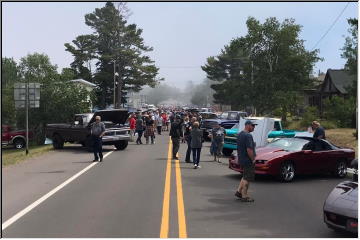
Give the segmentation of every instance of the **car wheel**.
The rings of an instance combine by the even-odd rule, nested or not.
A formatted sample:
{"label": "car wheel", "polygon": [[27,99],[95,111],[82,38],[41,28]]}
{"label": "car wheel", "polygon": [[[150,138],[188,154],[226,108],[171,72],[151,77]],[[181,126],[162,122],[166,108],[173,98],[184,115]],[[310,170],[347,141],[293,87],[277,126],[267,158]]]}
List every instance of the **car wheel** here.
{"label": "car wheel", "polygon": [[114,144],[118,151],[119,150],[124,150],[128,145],[128,141],[122,140],[120,141],[119,141]]}
{"label": "car wheel", "polygon": [[339,178],[344,178],[347,174],[347,166],[345,161],[344,160],[340,160],[340,162],[339,160],[336,166],[335,172],[335,176]]}
{"label": "car wheel", "polygon": [[231,155],[233,151],[233,149],[223,148],[222,152],[224,156],[231,156]]}
{"label": "car wheel", "polygon": [[294,165],[291,161],[287,161],[282,164],[280,170],[280,180],[284,182],[290,182],[294,179],[295,175],[295,169]]}
{"label": "car wheel", "polygon": [[56,149],[62,149],[64,145],[64,141],[60,135],[59,134],[55,134],[57,135],[54,135],[53,142],[53,147]]}
{"label": "car wheel", "polygon": [[16,149],[21,149],[26,146],[26,143],[24,139],[18,138],[14,140],[14,145]]}

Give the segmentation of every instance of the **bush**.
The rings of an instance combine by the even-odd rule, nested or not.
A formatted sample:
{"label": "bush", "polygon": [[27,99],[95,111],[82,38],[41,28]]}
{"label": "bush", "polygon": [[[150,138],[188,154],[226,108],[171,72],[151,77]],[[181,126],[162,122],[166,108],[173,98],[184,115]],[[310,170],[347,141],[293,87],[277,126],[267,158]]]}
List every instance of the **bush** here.
{"label": "bush", "polygon": [[325,100],[324,102],[324,106],[326,110],[324,111],[324,115],[326,119],[331,121],[335,123],[339,127],[344,128],[348,127],[353,128],[356,126],[356,99],[353,97],[346,99],[342,97],[335,96],[330,99]]}
{"label": "bush", "polygon": [[326,121],[326,120],[324,121],[320,121],[321,126],[325,128],[323,129],[333,129],[337,128],[337,126],[335,122],[331,121]]}
{"label": "bush", "polygon": [[300,127],[306,127],[310,126],[313,121],[319,119],[319,116],[318,111],[316,107],[310,107],[310,106],[305,109],[305,112],[301,121],[300,122]]}

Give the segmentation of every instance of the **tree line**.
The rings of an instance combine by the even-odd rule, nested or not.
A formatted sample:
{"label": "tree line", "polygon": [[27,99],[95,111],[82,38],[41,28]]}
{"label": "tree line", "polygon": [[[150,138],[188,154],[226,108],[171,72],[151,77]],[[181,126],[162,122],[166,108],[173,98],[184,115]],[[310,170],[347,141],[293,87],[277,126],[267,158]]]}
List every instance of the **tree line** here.
{"label": "tree line", "polygon": [[[296,24],[294,19],[285,19],[282,23],[274,17],[268,18],[262,23],[250,16],[246,23],[248,33],[244,36],[232,39],[229,44],[224,46],[219,55],[208,57],[206,62],[202,67],[208,78],[216,82],[211,87],[215,90],[214,99],[216,103],[227,104],[236,109],[245,109],[249,106],[256,110],[257,114],[268,114],[273,116],[275,112],[279,113],[284,121],[289,114],[294,115],[299,114],[299,109],[303,108],[304,96],[300,93],[303,89],[315,87],[314,80],[311,76],[315,63],[322,60],[319,56],[319,49],[305,50],[304,41],[300,37],[302,26]],[[353,84],[349,93],[350,97],[344,100],[356,106],[357,69],[357,19],[349,19],[351,37],[347,37],[342,56],[348,60],[344,68],[356,74]],[[335,115],[328,112],[327,116]],[[353,118],[355,108],[352,109]]]}

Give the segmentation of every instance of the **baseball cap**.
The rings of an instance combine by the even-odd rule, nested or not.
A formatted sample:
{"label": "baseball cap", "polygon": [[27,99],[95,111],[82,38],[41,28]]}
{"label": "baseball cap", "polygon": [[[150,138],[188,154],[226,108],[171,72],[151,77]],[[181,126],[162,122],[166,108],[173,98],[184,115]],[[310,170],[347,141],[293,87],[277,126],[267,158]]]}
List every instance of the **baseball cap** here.
{"label": "baseball cap", "polygon": [[246,120],[245,125],[258,125],[258,124],[251,120]]}

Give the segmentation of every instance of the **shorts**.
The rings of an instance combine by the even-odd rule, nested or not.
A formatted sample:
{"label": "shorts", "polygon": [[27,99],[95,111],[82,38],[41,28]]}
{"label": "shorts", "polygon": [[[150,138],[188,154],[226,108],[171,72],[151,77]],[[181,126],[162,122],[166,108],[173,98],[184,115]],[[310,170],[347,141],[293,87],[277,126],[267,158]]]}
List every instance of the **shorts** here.
{"label": "shorts", "polygon": [[243,166],[243,179],[247,181],[254,181],[255,177],[255,166],[254,164],[250,164],[252,165]]}

